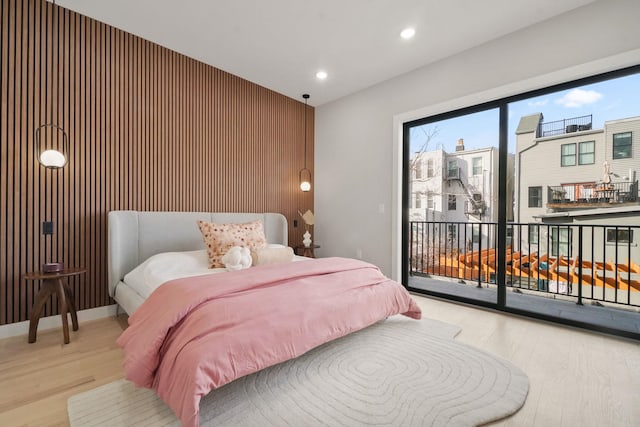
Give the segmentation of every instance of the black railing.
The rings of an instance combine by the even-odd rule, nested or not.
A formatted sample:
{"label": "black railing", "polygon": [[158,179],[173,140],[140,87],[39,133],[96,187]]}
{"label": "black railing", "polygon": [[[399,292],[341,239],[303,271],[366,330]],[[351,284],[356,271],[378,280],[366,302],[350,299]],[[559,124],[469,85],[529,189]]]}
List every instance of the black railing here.
{"label": "black railing", "polygon": [[588,115],[546,123],[539,123],[538,136],[543,137],[552,136],[581,131],[590,130],[592,129],[592,115]]}
{"label": "black railing", "polygon": [[[639,201],[638,190],[638,181],[633,182],[624,182],[604,184],[579,184],[556,186],[548,186],[548,204],[555,205],[571,205],[582,204],[605,203],[613,204],[618,203],[636,203]],[[571,206],[549,206],[558,208]]]}
{"label": "black railing", "polygon": [[[506,286],[525,292],[562,295],[579,303],[590,300],[640,307],[640,226],[614,225],[532,224],[511,223],[507,227]],[[497,283],[496,257],[497,223],[434,222],[415,221],[410,223],[410,275],[452,278],[461,281],[474,283],[479,287]]]}

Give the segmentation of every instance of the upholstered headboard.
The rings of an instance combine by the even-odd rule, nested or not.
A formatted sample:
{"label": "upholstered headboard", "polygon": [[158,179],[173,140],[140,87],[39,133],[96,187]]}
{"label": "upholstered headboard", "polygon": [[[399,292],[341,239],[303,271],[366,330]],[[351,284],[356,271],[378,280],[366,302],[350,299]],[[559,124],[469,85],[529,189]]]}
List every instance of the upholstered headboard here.
{"label": "upholstered headboard", "polygon": [[109,293],[113,298],[115,288],[127,273],[153,255],[164,252],[185,251],[204,249],[203,239],[197,225],[198,220],[220,223],[236,223],[249,222],[258,219],[262,219],[268,243],[288,245],[287,221],[283,215],[276,213],[219,213],[197,212],[153,212],[131,211],[111,211],[108,215],[108,273]]}

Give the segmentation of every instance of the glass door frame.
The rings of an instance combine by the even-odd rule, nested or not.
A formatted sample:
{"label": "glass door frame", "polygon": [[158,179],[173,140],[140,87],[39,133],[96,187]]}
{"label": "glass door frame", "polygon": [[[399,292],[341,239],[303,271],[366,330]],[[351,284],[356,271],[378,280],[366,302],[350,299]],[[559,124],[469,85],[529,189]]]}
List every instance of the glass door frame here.
{"label": "glass door frame", "polygon": [[[508,109],[510,103],[565,90],[629,75],[640,73],[640,64],[621,69],[566,82],[496,100],[403,123],[402,152],[402,193],[401,197],[402,207],[400,218],[402,222],[401,227],[401,280],[404,287],[413,292],[474,305],[487,307],[501,311],[600,332],[640,340],[640,333],[630,332],[516,308],[507,305],[506,292],[506,272],[507,214],[507,183],[508,131],[509,120]],[[460,296],[409,287],[410,255],[409,215],[410,199],[410,131],[413,127],[461,116],[494,108],[499,110],[498,182],[498,206],[496,274],[497,300],[493,303]]]}
{"label": "glass door frame", "polygon": [[[508,143],[508,101],[504,100],[493,101],[432,116],[403,123],[403,142],[402,151],[403,155],[402,184],[402,255],[401,272],[402,284],[412,292],[421,293],[487,307],[501,309],[506,308],[506,288],[505,284],[506,268],[506,195]],[[498,180],[498,209],[496,273],[497,295],[497,301],[494,303],[453,295],[413,288],[409,287],[409,250],[410,240],[409,231],[410,181],[410,173],[409,162],[411,152],[410,147],[410,131],[413,127],[484,111],[497,108],[499,115]]]}

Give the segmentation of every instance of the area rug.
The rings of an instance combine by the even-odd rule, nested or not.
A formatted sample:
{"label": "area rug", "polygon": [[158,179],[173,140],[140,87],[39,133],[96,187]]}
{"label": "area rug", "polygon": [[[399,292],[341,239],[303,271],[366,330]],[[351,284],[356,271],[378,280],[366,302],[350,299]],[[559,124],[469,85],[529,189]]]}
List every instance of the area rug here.
{"label": "area rug", "polygon": [[[475,426],[505,417],[517,411],[523,404],[528,392],[528,378],[522,371],[507,361],[452,339],[460,330],[455,326],[427,319],[417,321],[397,316],[319,347],[295,359],[242,378],[212,392],[201,400],[200,425],[206,426]],[[71,397],[68,402],[68,412],[71,426],[179,426],[178,422],[171,410],[149,389],[137,389],[127,380],[120,380]]]}

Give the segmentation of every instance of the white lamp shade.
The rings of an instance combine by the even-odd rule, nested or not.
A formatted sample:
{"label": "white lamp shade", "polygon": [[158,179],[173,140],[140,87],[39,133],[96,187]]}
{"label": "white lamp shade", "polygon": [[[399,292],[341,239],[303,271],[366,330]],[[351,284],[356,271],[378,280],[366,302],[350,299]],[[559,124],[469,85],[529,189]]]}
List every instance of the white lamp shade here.
{"label": "white lamp shade", "polygon": [[307,192],[310,191],[311,187],[311,186],[310,182],[306,181],[302,181],[300,184],[300,187],[303,192]]}
{"label": "white lamp shade", "polygon": [[42,153],[41,154],[39,159],[41,164],[46,167],[53,168],[59,168],[63,167],[66,163],[66,159],[63,153],[56,150],[47,150]]}

